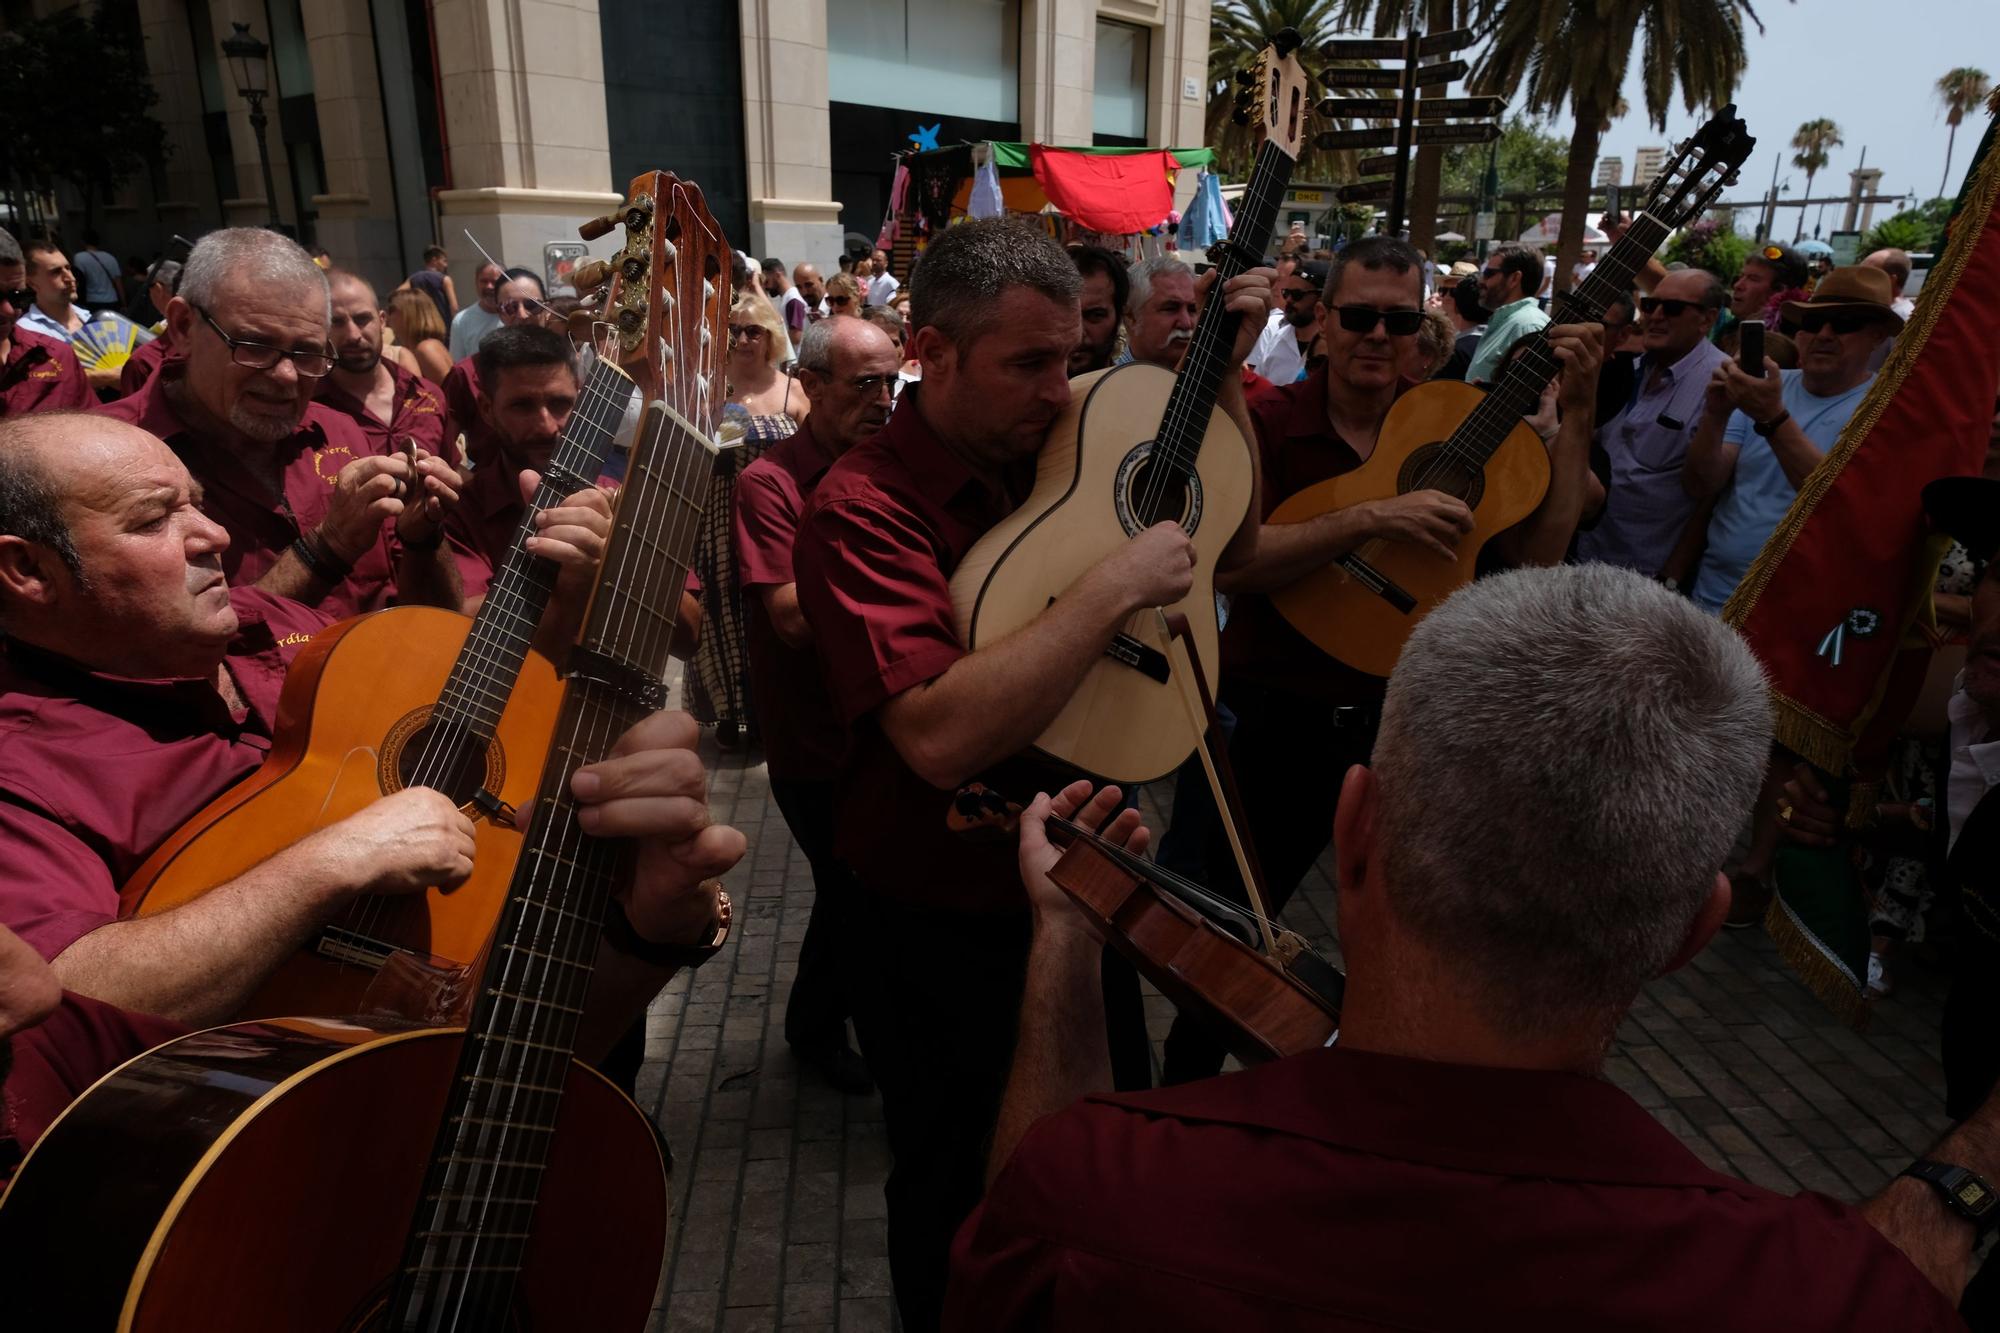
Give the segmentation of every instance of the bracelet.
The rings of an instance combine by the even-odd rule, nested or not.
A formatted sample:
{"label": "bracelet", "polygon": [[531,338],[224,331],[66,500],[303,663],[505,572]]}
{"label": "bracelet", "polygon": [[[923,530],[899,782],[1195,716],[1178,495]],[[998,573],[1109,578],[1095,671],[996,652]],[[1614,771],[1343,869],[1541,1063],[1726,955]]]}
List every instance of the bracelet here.
{"label": "bracelet", "polygon": [[1768,439],[1790,419],[1791,415],[1787,408],[1776,417],[1767,422],[1753,422],[1753,430],[1758,436]]}
{"label": "bracelet", "polygon": [[310,534],[302,534],[290,548],[314,577],[332,587],[344,581],[352,571],[352,564],[341,560]]}
{"label": "bracelet", "polygon": [[614,900],[609,906],[603,932],[607,942],[620,952],[654,966],[697,968],[710,959],[725,945],[731,932],[731,903],[726,891],[717,889],[716,917],[704,942],[696,944],[663,944],[646,939],[634,929],[622,905]]}

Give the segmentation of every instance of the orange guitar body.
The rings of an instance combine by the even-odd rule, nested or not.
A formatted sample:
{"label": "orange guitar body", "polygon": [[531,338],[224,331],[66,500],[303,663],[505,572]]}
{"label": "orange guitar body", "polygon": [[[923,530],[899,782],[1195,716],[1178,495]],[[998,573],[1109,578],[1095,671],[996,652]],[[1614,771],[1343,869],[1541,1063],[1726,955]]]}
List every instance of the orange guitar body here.
{"label": "orange guitar body", "polygon": [[[198,897],[305,837],[354,813],[404,784],[400,777],[427,740],[422,729],[473,623],[470,618],[434,608],[398,607],[349,620],[322,631],[292,663],[282,692],[272,751],[260,768],[184,824],[133,876],[122,890],[121,916],[157,915]],[[510,807],[528,803],[536,789],[563,690],[548,660],[530,652],[506,703],[494,741],[468,769],[474,778],[450,793],[474,819],[477,847],[472,877],[451,892],[362,897],[274,973],[243,1009],[241,1017],[360,1013],[364,994],[388,955],[400,951],[470,965],[487,945],[514,869],[523,833],[470,803],[481,783]]]}
{"label": "orange guitar body", "polygon": [[1547,450],[1530,427],[1516,426],[1481,470],[1438,461],[1439,448],[1484,398],[1481,390],[1458,382],[1433,381],[1404,393],[1385,418],[1374,452],[1361,468],[1301,490],[1278,506],[1268,521],[1294,524],[1356,504],[1432,488],[1464,498],[1472,510],[1475,529],[1460,540],[1454,561],[1412,543],[1372,539],[1354,552],[1415,598],[1416,608],[1404,614],[1334,563],[1269,594],[1274,606],[1294,628],[1331,656],[1358,670],[1387,677],[1416,623],[1448,595],[1473,579],[1479,551],[1492,537],[1533,514],[1548,490],[1550,471]]}

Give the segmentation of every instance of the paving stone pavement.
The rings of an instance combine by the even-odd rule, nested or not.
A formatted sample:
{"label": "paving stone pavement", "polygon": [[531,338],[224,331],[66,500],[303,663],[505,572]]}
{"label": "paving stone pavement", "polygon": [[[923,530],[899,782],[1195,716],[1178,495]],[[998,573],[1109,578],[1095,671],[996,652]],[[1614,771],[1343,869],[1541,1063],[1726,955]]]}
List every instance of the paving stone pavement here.
{"label": "paving stone pavement", "polygon": [[[680,978],[651,1006],[638,1101],[661,1125],[675,1153],[674,1230],[651,1327],[654,1333],[814,1328],[856,1333],[894,1328],[881,1189],[889,1162],[878,1099],[840,1095],[794,1063],[782,1038],[784,1007],[812,899],[811,874],[770,797],[760,753],[718,749],[705,738],[714,813],[747,834],[750,851],[728,880],[740,914],[736,943],[693,976]],[[1875,1191],[1943,1132],[1943,1077],[1935,1052],[1944,980],[1909,964],[1860,1034],[1834,1022],[1783,967],[1762,931],[1726,932],[1688,967],[1649,986],[1621,1029],[1606,1072],[1711,1166],[1783,1192],[1811,1189],[1852,1201]],[[1324,860],[1288,908],[1286,921],[1336,958],[1333,893]],[[1146,1002],[1156,1062],[1173,1007],[1150,992]],[[1148,793],[1148,823],[1162,828],[1161,809]]]}

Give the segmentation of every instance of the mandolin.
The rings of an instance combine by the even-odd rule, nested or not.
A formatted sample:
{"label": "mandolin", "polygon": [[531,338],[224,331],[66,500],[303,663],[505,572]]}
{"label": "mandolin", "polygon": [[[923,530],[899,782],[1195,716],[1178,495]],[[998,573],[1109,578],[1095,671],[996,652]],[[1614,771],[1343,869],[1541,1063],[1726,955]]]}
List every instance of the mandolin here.
{"label": "mandolin", "polygon": [[[1537,407],[1542,390],[1561,368],[1541,330],[1518,343],[1502,376],[1488,393],[1464,383],[1434,380],[1403,393],[1385,418],[1374,451],[1361,468],[1306,488],[1274,508],[1269,523],[1297,523],[1359,503],[1432,489],[1461,498],[1472,511],[1474,530],[1460,539],[1453,561],[1413,544],[1378,539],[1268,595],[1290,625],[1328,654],[1360,672],[1387,677],[1415,624],[1439,602],[1474,577],[1479,552],[1491,538],[1534,513],[1549,488],[1548,451],[1522,420]],[[1755,143],[1730,104],[1681,146],[1655,179],[1637,218],[1581,285],[1555,298],[1554,323],[1596,322],[1609,303],[1630,291],[1634,274],[1677,227],[1699,216],[1736,175]]]}
{"label": "mandolin", "polygon": [[[1229,238],[1210,253],[1217,273],[1177,374],[1137,362],[1077,378],[1071,403],[1054,421],[1038,457],[1036,482],[1026,502],[972,546],[949,583],[962,642],[974,651],[1024,626],[1117,546],[1159,521],[1176,520],[1189,533],[1197,554],[1193,587],[1170,611],[1190,621],[1199,658],[1214,678],[1219,630],[1213,585],[1215,563],[1247,514],[1255,476],[1250,447],[1217,402],[1240,317],[1222,306],[1221,283],[1260,263],[1303,136],[1307,113],[1307,79],[1295,56],[1298,34],[1287,29],[1246,72],[1245,118],[1264,137]],[[1129,785],[1154,780],[1177,769],[1199,739],[1173,689],[1158,618],[1149,610],[1134,614],[1037,742],[1036,748],[1085,772]]]}
{"label": "mandolin", "polygon": [[668,1230],[666,1164],[646,1116],[606,1081],[570,1058],[612,894],[630,872],[631,844],[585,836],[570,798],[570,777],[665,700],[664,674],[714,448],[727,246],[693,185],[650,172],[630,192],[643,262],[614,303],[645,312],[615,334],[635,377],[661,387],[640,431],[523,839],[463,1028],[410,1028],[384,1020],[280,1019],[195,1032],[126,1063],[74,1103],[33,1148],[0,1204],[0,1265],[9,1327],[214,1333],[642,1329],[648,1318]]}
{"label": "mandolin", "polygon": [[557,566],[525,549],[537,514],[593,483],[632,400],[634,382],[610,360],[596,359],[587,367],[582,392],[482,606],[473,619],[435,608],[397,607],[351,619],[322,631],[294,659],[282,690],[271,752],[260,768],[200,811],[154,852],[121,889],[121,916],[147,916],[170,910],[240,875],[282,849],[405,786],[427,786],[451,796],[474,822],[477,847],[472,877],[449,893],[433,888],[420,895],[363,895],[276,970],[239,1016],[354,1014],[383,965],[394,955],[419,956],[446,970],[471,964],[491,934],[521,841],[512,812],[534,789],[562,692],[552,666],[529,646],[554,587]]}

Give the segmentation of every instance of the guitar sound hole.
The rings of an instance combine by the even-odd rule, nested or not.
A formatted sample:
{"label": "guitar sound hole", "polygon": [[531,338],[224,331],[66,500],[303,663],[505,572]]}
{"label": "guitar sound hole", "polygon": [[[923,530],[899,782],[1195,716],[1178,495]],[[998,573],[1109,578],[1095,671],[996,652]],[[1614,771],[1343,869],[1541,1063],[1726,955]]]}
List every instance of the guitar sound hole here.
{"label": "guitar sound hole", "polygon": [[399,787],[422,785],[441,791],[457,805],[468,805],[483,786],[489,786],[489,746],[453,724],[426,722],[406,737],[394,761]]}
{"label": "guitar sound hole", "polygon": [[1482,466],[1447,452],[1445,442],[1434,442],[1418,448],[1404,462],[1398,476],[1398,494],[1406,494],[1421,490],[1436,490],[1459,498],[1470,508],[1477,508],[1482,498],[1486,477]]}
{"label": "guitar sound hole", "polygon": [[[1190,507],[1190,493],[1184,477],[1170,474],[1165,477],[1163,485],[1150,457],[1138,463],[1131,473],[1128,489],[1130,508],[1142,529],[1164,521],[1174,521],[1186,526]],[[1157,485],[1158,495],[1152,493]]]}

